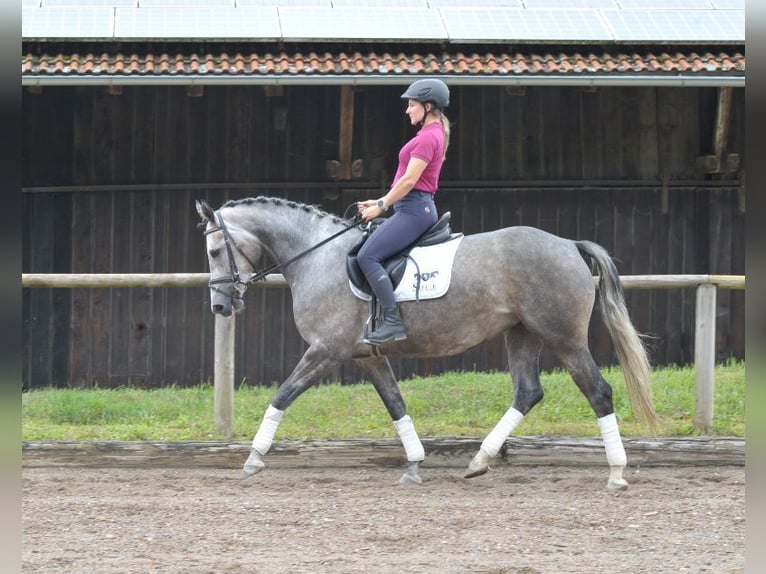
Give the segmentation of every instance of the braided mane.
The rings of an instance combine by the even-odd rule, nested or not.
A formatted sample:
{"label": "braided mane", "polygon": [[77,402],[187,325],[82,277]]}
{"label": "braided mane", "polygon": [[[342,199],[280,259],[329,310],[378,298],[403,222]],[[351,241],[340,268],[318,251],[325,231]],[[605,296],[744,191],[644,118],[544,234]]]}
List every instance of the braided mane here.
{"label": "braided mane", "polygon": [[253,198],[246,198],[235,200],[229,200],[221,206],[222,208],[229,207],[235,207],[241,205],[252,205],[256,204],[271,205],[282,208],[289,208],[299,210],[313,215],[319,218],[324,218],[329,217],[333,223],[340,224],[344,223],[344,220],[335,215],[329,213],[320,209],[316,206],[301,203],[284,199],[284,198],[269,196],[260,196]]}

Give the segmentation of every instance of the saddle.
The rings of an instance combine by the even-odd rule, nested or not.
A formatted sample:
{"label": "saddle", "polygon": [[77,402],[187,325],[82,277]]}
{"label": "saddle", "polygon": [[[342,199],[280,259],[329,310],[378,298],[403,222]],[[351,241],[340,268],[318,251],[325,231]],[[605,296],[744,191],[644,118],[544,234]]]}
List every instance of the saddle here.
{"label": "saddle", "polygon": [[[449,224],[451,215],[449,211],[443,214],[435,224],[431,227],[412,244],[398,254],[391,257],[383,262],[383,266],[390,278],[395,290],[403,278],[410,251],[415,248],[443,243],[452,237],[452,232]],[[349,250],[346,260],[347,273],[350,281],[359,291],[371,296],[373,292],[357,261],[358,252],[375,228],[383,222],[386,218],[378,218],[373,221],[369,231],[363,234],[362,238]]]}

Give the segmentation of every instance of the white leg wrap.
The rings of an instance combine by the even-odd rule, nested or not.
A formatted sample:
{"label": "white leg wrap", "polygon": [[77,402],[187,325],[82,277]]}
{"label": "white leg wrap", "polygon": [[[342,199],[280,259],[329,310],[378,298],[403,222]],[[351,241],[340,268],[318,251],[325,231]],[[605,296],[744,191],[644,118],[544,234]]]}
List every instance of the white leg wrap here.
{"label": "white leg wrap", "polygon": [[415,429],[410,416],[406,415],[393,423],[400,437],[406,453],[408,462],[419,462],[424,460],[424,449]]}
{"label": "white leg wrap", "polygon": [[597,419],[600,430],[603,438],[608,463],[610,466],[619,466],[624,467],[627,463],[627,459],[619,431],[615,414],[613,413],[604,417]]}
{"label": "white leg wrap", "polygon": [[522,413],[513,407],[508,410],[490,433],[483,441],[480,448],[490,457],[495,457],[499,452],[508,437],[525,416]]}
{"label": "white leg wrap", "polygon": [[275,434],[278,427],[285,412],[269,405],[262,422],[255,436],[252,444],[252,448],[262,455],[266,454],[270,448]]}

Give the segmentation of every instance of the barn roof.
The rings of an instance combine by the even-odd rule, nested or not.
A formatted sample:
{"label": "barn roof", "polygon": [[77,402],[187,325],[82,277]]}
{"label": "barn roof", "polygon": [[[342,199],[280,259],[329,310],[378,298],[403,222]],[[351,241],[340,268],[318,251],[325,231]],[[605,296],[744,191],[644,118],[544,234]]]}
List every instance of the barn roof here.
{"label": "barn roof", "polygon": [[745,0],[426,0],[22,0],[22,84],[77,84],[270,83],[403,84],[418,76],[433,74],[457,83],[620,85],[639,82],[660,85],[745,85]]}

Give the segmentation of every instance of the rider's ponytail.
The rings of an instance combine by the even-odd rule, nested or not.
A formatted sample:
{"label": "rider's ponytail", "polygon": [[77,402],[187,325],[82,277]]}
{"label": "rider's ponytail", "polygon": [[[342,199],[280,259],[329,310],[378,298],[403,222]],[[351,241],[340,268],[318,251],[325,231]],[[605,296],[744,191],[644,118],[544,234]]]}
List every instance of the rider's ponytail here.
{"label": "rider's ponytail", "polygon": [[451,125],[449,120],[442,110],[438,109],[435,110],[442,125],[444,134],[444,158],[446,158],[447,149],[448,149],[450,141]]}

